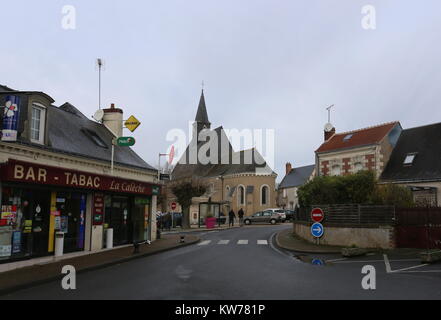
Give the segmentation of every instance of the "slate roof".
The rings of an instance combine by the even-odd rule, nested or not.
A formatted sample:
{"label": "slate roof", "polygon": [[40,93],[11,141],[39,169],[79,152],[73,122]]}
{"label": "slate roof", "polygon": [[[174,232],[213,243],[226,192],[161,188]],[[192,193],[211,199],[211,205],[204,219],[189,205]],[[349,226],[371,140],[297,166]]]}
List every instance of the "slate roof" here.
{"label": "slate roof", "polygon": [[[382,174],[380,180],[384,182],[402,182],[407,181],[411,182],[420,181],[436,181],[441,180],[441,123],[437,123],[429,125],[403,130],[400,137]],[[406,157],[409,153],[416,153],[416,157],[411,165],[406,165],[403,163]]]}
{"label": "slate roof", "polygon": [[285,188],[298,187],[304,185],[308,180],[312,174],[315,167],[315,165],[310,165],[301,167],[295,168],[293,168],[290,173],[285,176],[282,181],[279,185],[279,188]]}
{"label": "slate roof", "polygon": [[204,95],[204,91],[202,89],[202,92],[199,104],[198,109],[196,116],[195,121],[198,122],[206,124],[210,124],[206,107],[205,99]]}
{"label": "slate roof", "polygon": [[[17,143],[43,149],[54,152],[61,153],[97,160],[105,161],[110,163],[111,155],[111,143],[113,136],[111,132],[100,123],[90,120],[75,107],[69,103],[66,103],[59,107],[52,105],[48,107],[48,145],[42,145],[33,143],[19,135]],[[129,147],[121,147],[115,146],[115,153],[114,160],[116,165],[138,168],[136,169],[152,170],[156,171],[156,169],[148,164]],[[107,147],[100,147],[94,141],[92,136],[97,136]],[[4,93],[12,90],[1,90],[5,87],[0,85],[0,93]],[[26,92],[20,91],[15,91],[17,94]]]}
{"label": "slate roof", "polygon": [[[317,153],[328,152],[344,149],[358,147],[375,144],[381,142],[385,136],[389,134],[389,132],[397,126],[401,127],[399,122],[392,122],[383,124],[371,127],[348,132],[335,134],[327,141],[322,144],[316,151]],[[346,137],[350,135],[353,136],[349,139],[345,140],[345,136]]]}

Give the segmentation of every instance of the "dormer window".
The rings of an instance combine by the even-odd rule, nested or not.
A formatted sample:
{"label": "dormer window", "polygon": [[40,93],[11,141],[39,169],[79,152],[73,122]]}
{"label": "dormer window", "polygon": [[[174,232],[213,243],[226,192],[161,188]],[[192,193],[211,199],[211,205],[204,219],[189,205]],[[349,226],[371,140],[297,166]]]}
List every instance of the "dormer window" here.
{"label": "dormer window", "polygon": [[31,142],[40,144],[44,144],[45,130],[46,109],[42,104],[33,103],[31,112],[30,131],[30,138]]}
{"label": "dormer window", "polygon": [[417,154],[418,153],[411,153],[407,154],[403,163],[405,165],[412,165],[414,161]]}
{"label": "dormer window", "polygon": [[350,140],[353,136],[353,134],[349,134],[345,136],[343,140],[344,142],[345,140],[345,142]]}

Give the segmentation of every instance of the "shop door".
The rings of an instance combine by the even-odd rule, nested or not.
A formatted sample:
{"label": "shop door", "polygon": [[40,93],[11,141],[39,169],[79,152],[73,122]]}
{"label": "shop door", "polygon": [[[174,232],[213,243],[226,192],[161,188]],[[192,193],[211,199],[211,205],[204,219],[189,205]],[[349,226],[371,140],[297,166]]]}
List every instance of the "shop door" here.
{"label": "shop door", "polygon": [[77,193],[65,193],[67,194],[57,193],[57,208],[60,212],[60,217],[59,230],[64,232],[64,252],[66,253],[84,250],[85,226],[86,200],[86,195]]}
{"label": "shop door", "polygon": [[50,203],[51,195],[49,191],[44,191],[32,190],[32,199],[30,204],[32,215],[32,256],[42,256],[48,254],[49,224],[50,214]]}
{"label": "shop door", "polygon": [[110,219],[110,226],[114,231],[114,244],[115,246],[127,244],[131,242],[131,218],[129,215],[129,202],[128,198],[124,197],[112,197],[112,203]]}

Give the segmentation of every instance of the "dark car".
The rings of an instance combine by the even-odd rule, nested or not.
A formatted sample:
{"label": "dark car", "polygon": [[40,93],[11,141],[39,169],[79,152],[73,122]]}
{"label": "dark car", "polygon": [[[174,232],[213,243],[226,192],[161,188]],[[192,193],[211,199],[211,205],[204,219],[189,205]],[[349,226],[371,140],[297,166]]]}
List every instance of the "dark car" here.
{"label": "dark car", "polygon": [[285,210],[286,218],[287,221],[294,221],[296,214],[297,213],[293,210]]}

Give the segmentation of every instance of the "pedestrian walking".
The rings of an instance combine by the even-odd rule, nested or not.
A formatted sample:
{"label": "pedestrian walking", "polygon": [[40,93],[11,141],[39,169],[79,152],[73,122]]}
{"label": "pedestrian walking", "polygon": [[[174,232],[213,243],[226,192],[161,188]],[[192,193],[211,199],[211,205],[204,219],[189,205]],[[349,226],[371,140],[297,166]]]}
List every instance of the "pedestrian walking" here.
{"label": "pedestrian walking", "polygon": [[242,208],[241,208],[238,213],[240,227],[241,226],[243,225],[244,212]]}
{"label": "pedestrian walking", "polygon": [[229,224],[230,228],[232,226],[234,226],[234,221],[236,217],[234,212],[232,208],[229,213]]}

